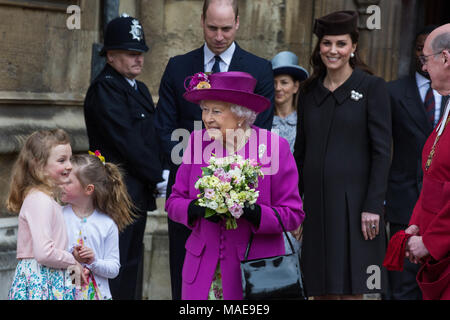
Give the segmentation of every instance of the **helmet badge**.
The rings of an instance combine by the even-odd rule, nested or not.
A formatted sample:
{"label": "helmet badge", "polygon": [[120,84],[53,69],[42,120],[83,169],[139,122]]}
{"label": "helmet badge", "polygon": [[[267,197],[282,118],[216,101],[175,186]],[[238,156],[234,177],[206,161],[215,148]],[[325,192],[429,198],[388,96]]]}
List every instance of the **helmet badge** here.
{"label": "helmet badge", "polygon": [[136,39],[140,42],[143,37],[142,26],[140,25],[138,20],[134,19],[132,22],[130,34],[133,36],[133,40]]}

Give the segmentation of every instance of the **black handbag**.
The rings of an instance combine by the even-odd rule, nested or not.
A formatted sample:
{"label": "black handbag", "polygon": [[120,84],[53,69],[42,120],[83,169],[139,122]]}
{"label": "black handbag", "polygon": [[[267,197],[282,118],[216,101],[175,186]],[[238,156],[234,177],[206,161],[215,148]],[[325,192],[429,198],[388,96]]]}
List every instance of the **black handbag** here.
{"label": "black handbag", "polygon": [[307,300],[303,284],[303,280],[298,253],[295,251],[291,241],[288,236],[277,210],[273,209],[276,215],[290,246],[292,253],[278,256],[249,260],[247,260],[250,249],[253,239],[253,233],[251,234],[246,251],[244,261],[240,262],[243,293],[244,300],[261,300],[274,299],[278,300],[287,299]]}

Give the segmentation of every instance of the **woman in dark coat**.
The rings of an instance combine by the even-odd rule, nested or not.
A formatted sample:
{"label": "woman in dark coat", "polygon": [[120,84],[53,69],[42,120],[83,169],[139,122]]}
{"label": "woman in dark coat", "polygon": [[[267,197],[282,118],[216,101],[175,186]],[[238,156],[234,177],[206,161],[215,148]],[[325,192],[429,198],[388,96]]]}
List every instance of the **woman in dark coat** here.
{"label": "woman in dark coat", "polygon": [[383,292],[385,288],[385,273],[382,267],[386,244],[383,214],[383,205],[390,162],[391,138],[391,119],[389,98],[385,83],[382,79],[372,75],[365,64],[359,58],[357,48],[358,33],[357,28],[357,14],[353,11],[340,11],[315,20],[314,32],[320,39],[311,57],[313,75],[301,85],[299,115],[294,153],[300,173],[300,191],[304,196],[304,208],[306,215],[304,226],[302,261],[306,287],[308,295],[326,299],[362,299],[362,294]]}

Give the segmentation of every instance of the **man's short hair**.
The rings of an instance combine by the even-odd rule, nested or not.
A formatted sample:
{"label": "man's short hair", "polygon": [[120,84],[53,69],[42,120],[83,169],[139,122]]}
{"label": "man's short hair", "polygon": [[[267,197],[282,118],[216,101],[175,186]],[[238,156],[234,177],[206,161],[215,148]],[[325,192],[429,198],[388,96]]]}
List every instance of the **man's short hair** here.
{"label": "man's short hair", "polygon": [[[220,0],[223,1],[228,1],[232,7],[235,14],[235,20],[237,20],[238,14],[238,0]],[[203,6],[203,21],[206,17],[206,13],[208,8],[212,1],[218,1],[216,0],[205,0]]]}
{"label": "man's short hair", "polygon": [[441,52],[442,51],[446,49],[450,49],[450,32],[443,32],[435,37],[431,42],[431,46],[433,53]]}

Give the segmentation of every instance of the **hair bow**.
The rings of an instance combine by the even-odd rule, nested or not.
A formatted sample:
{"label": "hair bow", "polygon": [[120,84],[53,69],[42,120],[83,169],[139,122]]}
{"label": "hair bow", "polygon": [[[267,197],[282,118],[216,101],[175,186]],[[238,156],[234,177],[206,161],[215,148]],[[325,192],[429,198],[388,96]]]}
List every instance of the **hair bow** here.
{"label": "hair bow", "polygon": [[94,151],[96,152],[88,151],[89,155],[91,155],[96,156],[105,166],[105,159],[101,154],[99,150]]}

